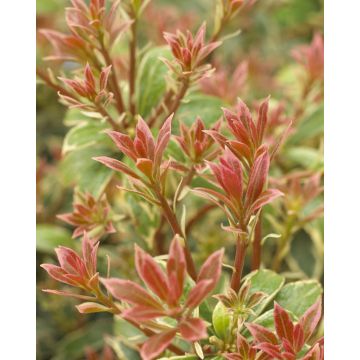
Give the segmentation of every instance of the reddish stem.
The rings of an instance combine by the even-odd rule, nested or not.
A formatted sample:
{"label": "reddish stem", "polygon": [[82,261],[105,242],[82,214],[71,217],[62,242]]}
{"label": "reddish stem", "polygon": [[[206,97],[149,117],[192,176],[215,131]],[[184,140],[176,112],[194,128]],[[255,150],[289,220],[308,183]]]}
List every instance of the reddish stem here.
{"label": "reddish stem", "polygon": [[262,248],[261,244],[262,236],[262,215],[260,212],[258,220],[255,227],[254,238],[253,246],[252,265],[252,270],[256,270],[260,268],[261,260],[261,252]]}
{"label": "reddish stem", "polygon": [[100,41],[101,47],[101,52],[105,60],[107,66],[111,66],[110,82],[111,90],[113,91],[115,100],[116,100],[116,106],[119,113],[120,114],[122,114],[125,110],[125,108],[123,100],[120,89],[118,83],[116,71],[112,60],[105,46],[103,41],[102,40]]}
{"label": "reddish stem", "polygon": [[[182,230],[178,222],[175,214],[172,210],[167,201],[158,189],[154,189],[161,206],[164,215],[167,220],[173,231],[174,235],[178,234],[185,239],[185,235]],[[191,278],[192,278],[195,282],[197,278],[197,274],[195,266],[190,250],[185,240],[185,246],[184,248],[187,266],[187,270]]]}
{"label": "reddish stem", "polygon": [[236,251],[234,265],[234,271],[231,280],[231,287],[234,291],[238,292],[240,288],[242,273],[244,265],[247,246],[247,242],[245,237],[241,234],[238,234],[237,237],[236,247]]}

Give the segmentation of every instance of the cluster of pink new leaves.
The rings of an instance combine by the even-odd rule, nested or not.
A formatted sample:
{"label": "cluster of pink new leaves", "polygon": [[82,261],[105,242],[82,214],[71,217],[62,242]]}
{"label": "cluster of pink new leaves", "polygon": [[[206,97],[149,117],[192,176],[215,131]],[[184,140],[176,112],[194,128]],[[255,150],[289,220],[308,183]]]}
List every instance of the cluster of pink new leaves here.
{"label": "cluster of pink new leaves", "polygon": [[[268,359],[291,360],[296,360],[307,342],[313,334],[321,318],[321,300],[318,300],[315,304],[311,306],[299,320],[296,324],[293,323],[289,314],[279,305],[275,302],[274,311],[274,319],[276,334],[268,329],[255,323],[245,324],[253,337],[253,343],[249,344],[243,336],[238,336],[238,345],[239,357],[231,355],[226,355],[229,360],[245,359],[264,360]],[[301,357],[301,360],[319,360],[324,359],[323,340],[321,337],[311,348],[307,350],[305,355]],[[243,355],[247,352],[247,357]]]}
{"label": "cluster of pink new leaves", "polygon": [[149,292],[130,280],[110,279],[101,280],[114,297],[132,305],[129,309],[125,309],[122,314],[125,319],[130,319],[140,323],[144,323],[151,327],[149,321],[163,317],[171,317],[177,321],[177,325],[164,330],[148,339],[142,347],[141,354],[144,359],[152,359],[165,350],[178,331],[183,339],[192,342],[198,341],[207,337],[206,325],[204,321],[192,315],[193,310],[198,307],[215,287],[221,274],[223,250],[219,250],[211,255],[202,266],[195,284],[184,299],[182,298],[186,276],[186,264],[184,251],[178,238],[174,238],[170,247],[165,273],[153,258],[138,247],[135,248],[135,263],[138,274],[151,292],[156,295],[156,298]]}
{"label": "cluster of pink new leaves", "polygon": [[[97,270],[97,254],[98,244],[94,245],[85,232],[83,242],[82,258],[73,250],[62,246],[56,250],[60,266],[49,264],[41,265],[48,273],[52,277],[56,280],[80,289],[93,295],[89,296],[75,293],[53,290],[45,290],[46,292],[73,297],[88,301],[76,306],[81,313],[89,313],[106,311],[118,314],[133,324],[149,329],[156,328],[154,320],[166,317],[173,318],[178,322],[176,326],[165,326],[162,331],[156,333],[148,332],[149,338],[141,347],[141,355],[144,360],[154,359],[170,345],[175,336],[179,333],[182,338],[190,342],[198,341],[207,337],[206,324],[202,319],[193,316],[193,312],[214,289],[220,277],[222,264],[223,250],[218,250],[209,257],[201,268],[196,281],[184,297],[184,290],[185,284],[188,280],[184,249],[179,238],[175,237],[171,244],[165,270],[148,254],[135,245],[135,263],[137,272],[147,288],[142,287],[133,281],[114,278],[102,278],[99,282],[99,274]],[[121,307],[114,303],[111,296],[106,295],[101,291],[100,281],[106,288],[115,299],[122,301]]]}

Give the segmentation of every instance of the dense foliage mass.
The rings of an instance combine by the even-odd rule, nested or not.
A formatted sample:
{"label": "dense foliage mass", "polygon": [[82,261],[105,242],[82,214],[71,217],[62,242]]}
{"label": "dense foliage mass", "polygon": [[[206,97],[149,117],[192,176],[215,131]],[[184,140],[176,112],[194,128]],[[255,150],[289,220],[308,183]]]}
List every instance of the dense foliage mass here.
{"label": "dense foliage mass", "polygon": [[37,200],[38,302],[38,359],[135,359],[322,360],[324,356],[322,313],[323,242],[322,204],[323,160],[323,68],[322,3],[314,0],[275,1],[231,0],[174,2],[155,0],[73,0],[68,4],[46,0],[38,3],[38,137]]}

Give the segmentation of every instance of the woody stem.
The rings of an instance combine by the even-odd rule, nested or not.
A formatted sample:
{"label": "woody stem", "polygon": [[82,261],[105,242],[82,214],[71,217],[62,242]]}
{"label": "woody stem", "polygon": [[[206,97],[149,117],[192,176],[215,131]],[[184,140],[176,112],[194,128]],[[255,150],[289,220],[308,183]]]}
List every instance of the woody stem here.
{"label": "woody stem", "polygon": [[240,288],[242,273],[244,265],[247,246],[247,241],[243,234],[237,234],[236,245],[236,251],[234,265],[234,271],[231,280],[231,287],[234,291],[238,292]]}

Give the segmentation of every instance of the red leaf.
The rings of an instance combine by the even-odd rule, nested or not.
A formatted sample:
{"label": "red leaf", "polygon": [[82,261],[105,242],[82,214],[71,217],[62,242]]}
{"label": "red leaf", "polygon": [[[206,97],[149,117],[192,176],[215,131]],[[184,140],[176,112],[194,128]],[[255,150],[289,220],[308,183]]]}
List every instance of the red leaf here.
{"label": "red leaf", "polygon": [[85,277],[87,273],[86,274],[86,269],[85,265],[83,261],[75,251],[71,249],[66,247],[61,246],[57,248],[56,247],[55,251],[57,255],[61,268],[65,270],[66,272],[71,274],[83,276]]}
{"label": "red leaf", "polygon": [[126,309],[122,311],[122,316],[125,318],[129,318],[134,320],[138,322],[143,322],[151,320],[158,317],[166,316],[166,312],[162,310],[147,307],[145,306],[137,305],[129,309]]}
{"label": "red leaf", "polygon": [[279,347],[276,345],[268,343],[260,343],[256,345],[255,348],[260,350],[271,356],[271,359],[276,359],[283,360],[283,358],[279,350]]}
{"label": "red leaf", "polygon": [[277,198],[284,195],[282,192],[276,189],[268,189],[264,191],[263,191],[247,211],[247,216],[250,216],[256,212],[256,211]]}
{"label": "red leaf", "polygon": [[169,141],[171,136],[171,129],[172,119],[174,114],[171,114],[166,120],[160,129],[158,136],[157,141],[155,148],[155,152],[154,159],[155,166],[159,167],[160,166],[162,157],[165,149],[168,144]]}
{"label": "red leaf", "polygon": [[139,285],[129,280],[125,280],[113,278],[107,279],[101,279],[102,282],[112,295],[116,298],[127,302],[131,304],[144,306],[155,309],[162,309],[161,304],[149,294]]}
{"label": "red leaf", "polygon": [[198,318],[188,318],[181,322],[179,326],[180,333],[183,338],[189,341],[198,341],[207,337],[207,333],[206,326],[203,320],[202,320]]}
{"label": "red leaf", "polygon": [[128,135],[120,133],[121,132],[112,131],[108,131],[107,133],[111,138],[115,144],[119,149],[123,153],[134,161],[136,161],[137,157],[138,157],[132,140]]}
{"label": "red leaf", "polygon": [[170,246],[169,253],[169,257],[167,263],[168,286],[169,292],[169,302],[172,304],[176,304],[182,294],[184,284],[184,280],[186,275],[186,262],[185,257],[184,250],[179,241],[177,237],[175,237],[172,242]]}
{"label": "red leaf", "polygon": [[214,288],[219,279],[221,274],[222,261],[224,252],[224,248],[215,252],[210,256],[208,258],[202,266],[199,273],[197,281],[199,282],[203,280],[210,280],[214,282]]}
{"label": "red leaf", "polygon": [[197,283],[194,288],[191,289],[188,296],[185,306],[189,308],[194,308],[198,306],[209,294],[213,289],[215,285],[213,281],[211,280],[202,280]]}
{"label": "red leaf", "polygon": [[126,165],[123,163],[115,159],[105,156],[102,156],[98,157],[94,157],[93,160],[97,161],[103,164],[111,169],[124,173],[136,179],[140,179],[140,177]]}
{"label": "red leaf", "polygon": [[304,334],[302,326],[300,324],[296,324],[294,327],[294,336],[293,347],[296,353],[300,351],[305,343]]}
{"label": "red leaf", "polygon": [[61,282],[71,285],[75,286],[77,285],[73,283],[75,282],[70,281],[66,278],[63,276],[67,273],[60,267],[52,264],[41,264],[40,266],[45,270],[46,270],[49,275],[50,276],[54,279]]}
{"label": "red leaf", "polygon": [[251,169],[249,178],[247,191],[246,196],[246,207],[249,207],[259,196],[263,190],[267,177],[269,169],[270,160],[269,155],[267,150],[257,157]]}
{"label": "red leaf", "polygon": [[267,97],[261,104],[259,108],[257,123],[257,140],[259,146],[262,142],[265,130],[267,123],[267,117],[269,102],[270,97]]}
{"label": "red leaf", "polygon": [[154,160],[154,155],[155,145],[153,136],[150,129],[145,121],[139,115],[138,122],[136,128],[136,136],[134,142],[135,149],[136,149],[139,156],[150,159]]}
{"label": "red leaf", "polygon": [[279,343],[278,342],[275,334],[266,328],[262,326],[255,323],[247,323],[246,326],[257,343],[270,343],[275,345]]}
{"label": "red leaf", "polygon": [[284,339],[288,340],[292,345],[293,341],[293,337],[294,327],[290,317],[288,313],[279,305],[275,302],[274,309],[274,316],[275,328],[279,339]]}
{"label": "red leaf", "polygon": [[321,318],[322,312],[321,313],[322,307],[322,302],[320,297],[319,300],[310,307],[299,320],[299,324],[300,324],[303,330],[304,334],[304,340],[305,342],[310,338],[314,331]]}
{"label": "red leaf", "polygon": [[166,349],[170,344],[172,340],[176,334],[176,328],[168,331],[160,333],[150,337],[143,345],[141,349],[141,356],[143,360],[150,360],[154,359]]}
{"label": "red leaf", "polygon": [[153,170],[153,161],[145,158],[138,158],[137,162],[136,163],[136,167],[144,174],[149,178],[152,178]]}
{"label": "red leaf", "polygon": [[169,291],[166,278],[164,273],[160,267],[151,256],[146,253],[139,247],[135,244],[135,262],[137,271],[139,275],[144,282],[158,297],[164,301],[167,301]]}

